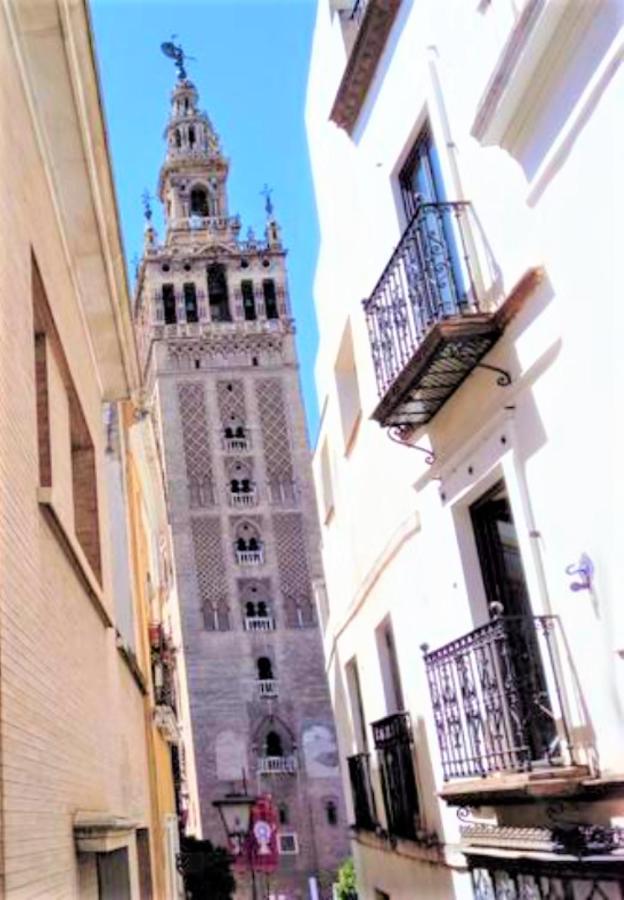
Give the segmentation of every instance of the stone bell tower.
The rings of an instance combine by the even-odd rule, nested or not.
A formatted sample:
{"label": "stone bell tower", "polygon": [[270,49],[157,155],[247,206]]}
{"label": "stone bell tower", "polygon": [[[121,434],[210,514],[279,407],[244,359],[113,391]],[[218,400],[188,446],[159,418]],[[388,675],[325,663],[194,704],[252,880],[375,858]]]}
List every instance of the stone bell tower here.
{"label": "stone bell tower", "polygon": [[316,517],[285,265],[286,253],[268,194],[265,232],[257,238],[250,228],[242,240],[239,217],[229,215],[227,193],[228,163],[209,117],[198,108],[197,90],[180,67],[166,130],[167,154],[159,176],[158,196],[163,204],[166,230],[160,243],[147,204],[144,255],[140,265],[135,306],[135,321],[147,392],[159,421],[180,598],[193,743],[186,751],[195,757],[202,835],[221,845],[226,841],[212,801],[241,786],[243,771],[251,792],[271,795],[279,813],[279,864],[266,893],[287,900],[310,897],[310,878],[317,879],[321,897],[330,897],[331,875],[349,851],[334,729],[312,586],[321,579]]}

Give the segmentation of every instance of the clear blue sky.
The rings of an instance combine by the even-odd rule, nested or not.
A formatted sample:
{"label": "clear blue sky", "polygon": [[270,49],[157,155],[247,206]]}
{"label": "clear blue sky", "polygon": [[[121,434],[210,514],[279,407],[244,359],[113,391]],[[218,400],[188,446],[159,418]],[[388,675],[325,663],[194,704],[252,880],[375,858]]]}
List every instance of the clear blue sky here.
{"label": "clear blue sky", "polygon": [[[315,439],[318,415],[312,370],[318,341],[312,297],[312,282],[318,244],[318,232],[303,119],[307,73],[316,5],[315,0],[198,0],[188,3],[159,0],[90,0],[124,242],[130,271],[133,257],[141,254],[143,227],[141,195],[146,187],[155,195],[158,173],[165,154],[163,135],[169,108],[169,95],[175,80],[174,63],[160,53],[160,44],[175,34],[187,53],[197,60],[188,64],[189,75],[200,93],[200,106],[207,110],[231,163],[229,182],[230,210],[241,214],[244,234],[251,223],[259,234],[265,222],[261,189],[266,181],[272,188],[275,208],[288,252],[290,291],[297,323],[301,375],[311,440]],[[160,209],[155,217],[162,237]]]}

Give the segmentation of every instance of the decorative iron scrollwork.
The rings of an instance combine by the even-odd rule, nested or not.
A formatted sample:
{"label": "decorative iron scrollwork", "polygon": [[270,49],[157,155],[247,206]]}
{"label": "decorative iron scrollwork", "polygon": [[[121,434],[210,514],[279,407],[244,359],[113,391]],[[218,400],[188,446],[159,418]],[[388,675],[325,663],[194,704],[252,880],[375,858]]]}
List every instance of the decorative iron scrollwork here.
{"label": "decorative iron scrollwork", "polygon": [[425,464],[432,465],[436,459],[435,452],[428,448],[422,446],[409,443],[407,439],[413,430],[410,426],[399,425],[388,428],[388,437],[394,442],[406,447],[421,451],[425,454]]}
{"label": "decorative iron scrollwork", "polygon": [[425,650],[424,658],[445,780],[474,776],[486,776],[494,772],[530,770],[535,761],[542,760],[553,766],[563,764],[562,743],[554,725],[556,718],[566,746],[571,746],[567,721],[558,701],[561,677],[553,662],[558,631],[556,617],[513,617],[501,615],[484,625],[435,651]]}
{"label": "decorative iron scrollwork", "polygon": [[579,822],[575,813],[576,807],[569,804],[559,803],[547,806],[546,815],[551,825],[551,834],[556,851],[570,854],[580,858],[589,855],[601,853],[611,853],[616,850],[624,849],[624,828]]}
{"label": "decorative iron scrollwork", "polygon": [[475,365],[475,367],[489,370],[498,373],[498,376],[496,380],[497,385],[504,387],[512,385],[512,379],[510,373],[506,370],[500,367],[480,362]]}

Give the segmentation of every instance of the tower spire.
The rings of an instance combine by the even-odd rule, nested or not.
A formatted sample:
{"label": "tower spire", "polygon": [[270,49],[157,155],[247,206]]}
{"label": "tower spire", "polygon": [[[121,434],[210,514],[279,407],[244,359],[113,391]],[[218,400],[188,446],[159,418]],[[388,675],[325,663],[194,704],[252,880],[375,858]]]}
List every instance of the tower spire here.
{"label": "tower spire", "polygon": [[207,114],[198,107],[198,93],[194,84],[187,76],[184,61],[188,58],[180,47],[171,42],[162,45],[163,52],[175,62],[179,74],[172,91],[169,119],[165,131],[167,149],[165,161],[161,169],[158,194],[163,203],[166,223],[166,241],[183,240],[199,231],[219,232],[221,239],[236,239],[238,222],[228,218],[226,181],[228,172],[228,161],[222,154],[219,138]]}

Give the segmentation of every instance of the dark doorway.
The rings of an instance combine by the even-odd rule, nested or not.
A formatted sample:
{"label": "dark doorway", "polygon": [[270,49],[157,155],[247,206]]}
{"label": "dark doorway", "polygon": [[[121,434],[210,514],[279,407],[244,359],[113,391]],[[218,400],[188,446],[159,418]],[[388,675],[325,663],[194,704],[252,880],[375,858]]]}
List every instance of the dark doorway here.
{"label": "dark doorway", "polygon": [[500,481],[469,508],[471,516],[490,617],[503,623],[505,640],[498,645],[501,656],[501,670],[509,666],[513,681],[509,698],[517,695],[519,708],[510,712],[522,734],[533,761],[554,761],[558,740],[538,640],[539,621],[533,616],[521,558],[517,533],[504,481]]}
{"label": "dark doorway", "polygon": [[512,616],[530,616],[531,608],[521,560],[516,530],[504,482],[501,481],[471,506],[470,510],[487,600],[491,613],[497,611]]}

